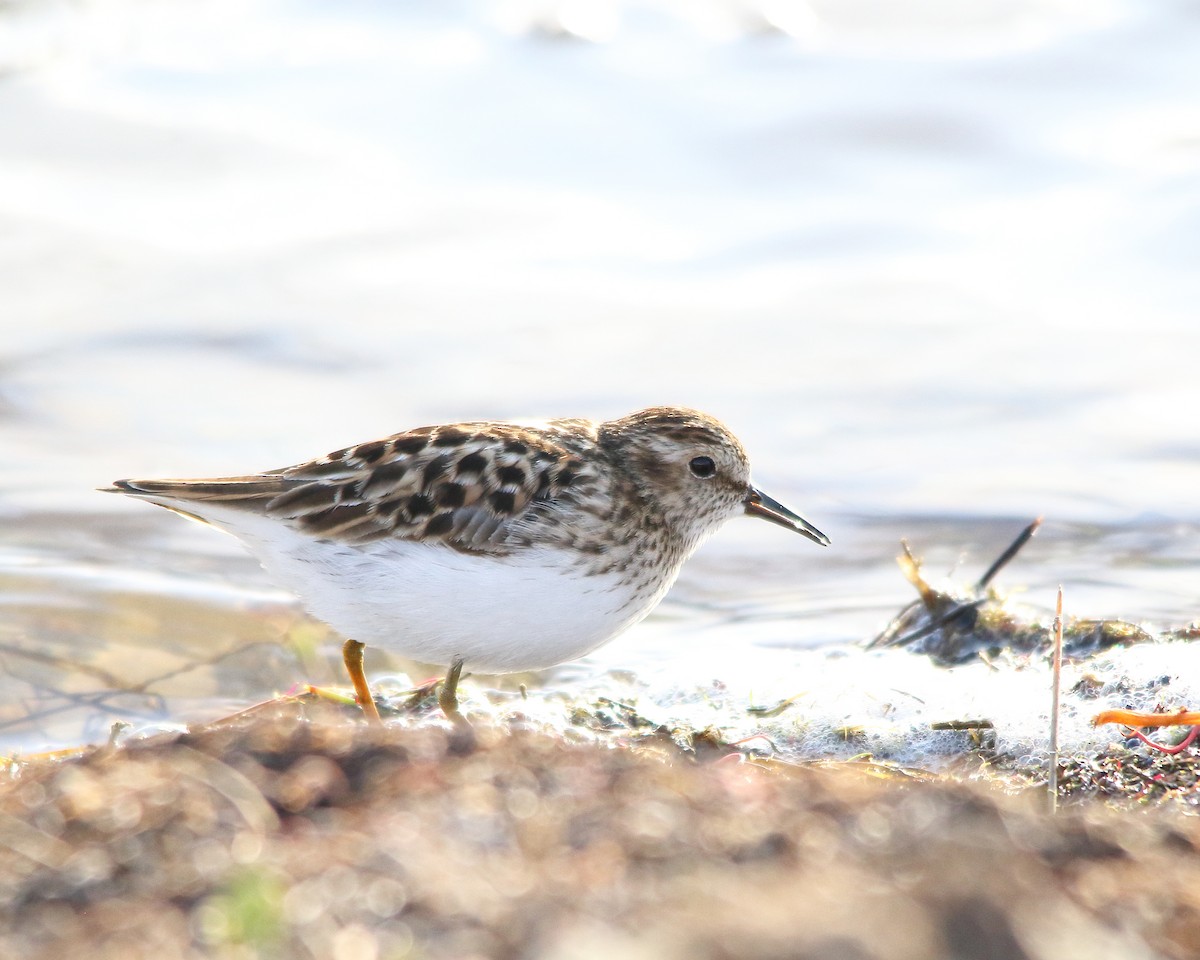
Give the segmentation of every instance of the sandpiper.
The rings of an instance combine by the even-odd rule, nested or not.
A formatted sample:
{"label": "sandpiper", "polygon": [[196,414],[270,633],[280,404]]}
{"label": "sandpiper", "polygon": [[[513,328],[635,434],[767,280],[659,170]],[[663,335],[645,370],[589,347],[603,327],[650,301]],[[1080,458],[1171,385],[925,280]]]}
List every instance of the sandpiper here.
{"label": "sandpiper", "polygon": [[605,422],[563,418],[539,423],[469,422],[423,427],[341,449],[305,463],[255,474],[217,479],[117,480],[112,489],[214,525],[238,537],[278,581],[299,596],[309,611],[347,638],[342,652],[359,700],[369,718],[380,718],[362,671],[363,644],[376,644],[417,660],[450,666],[438,700],[449,719],[463,724],[455,691],[464,664],[487,674],[535,670],[584,656],[648,615],[670,588],[687,558],[727,520],[738,514],[762,517],[826,546],[829,541],[819,530],[753,485],[746,453],[731,431],[707,414],[685,408],[655,407]]}

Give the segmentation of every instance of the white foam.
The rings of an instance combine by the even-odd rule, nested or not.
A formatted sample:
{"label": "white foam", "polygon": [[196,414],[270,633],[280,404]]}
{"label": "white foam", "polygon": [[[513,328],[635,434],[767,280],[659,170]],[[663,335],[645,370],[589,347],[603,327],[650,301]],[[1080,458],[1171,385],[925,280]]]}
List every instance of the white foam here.
{"label": "white foam", "polygon": [[[640,690],[613,689],[613,698],[636,696],[642,713],[669,725],[718,726],[730,741],[760,734],[770,739],[782,756],[790,759],[845,758],[865,753],[881,759],[933,769],[974,749],[968,732],[931,730],[933,722],[987,720],[994,725],[994,750],[1029,767],[1043,764],[1049,754],[1051,675],[1048,660],[1037,658],[992,667],[982,661],[952,668],[939,667],[924,656],[897,649],[869,650],[859,647],[786,650],[760,648],[715,660],[712,651],[721,647],[711,636],[694,646],[695,656],[682,655],[639,673]],[[1097,751],[1122,739],[1118,726],[1092,727],[1092,718],[1105,708],[1170,709],[1200,705],[1200,646],[1183,642],[1164,642],[1111,649],[1085,661],[1064,664],[1059,739],[1062,753]],[[795,700],[776,717],[760,717],[748,712],[749,707],[770,707],[789,697]],[[726,625],[733,641],[739,628]],[[1089,677],[1099,683],[1079,683]]]}

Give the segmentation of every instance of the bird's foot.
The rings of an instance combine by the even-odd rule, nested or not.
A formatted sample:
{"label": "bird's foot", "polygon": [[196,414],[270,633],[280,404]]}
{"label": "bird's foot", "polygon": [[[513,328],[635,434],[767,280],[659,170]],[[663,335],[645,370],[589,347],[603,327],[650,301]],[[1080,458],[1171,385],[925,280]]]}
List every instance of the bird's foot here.
{"label": "bird's foot", "polygon": [[357,700],[369,722],[382,725],[382,720],[366,680],[363,668],[363,658],[364,644],[348,638],[343,645],[343,659],[355,691]]}
{"label": "bird's foot", "polygon": [[462,657],[455,657],[451,664],[447,675],[441,684],[438,694],[438,703],[446,717],[460,730],[471,730],[471,725],[462,714],[459,709],[457,690],[464,664]]}

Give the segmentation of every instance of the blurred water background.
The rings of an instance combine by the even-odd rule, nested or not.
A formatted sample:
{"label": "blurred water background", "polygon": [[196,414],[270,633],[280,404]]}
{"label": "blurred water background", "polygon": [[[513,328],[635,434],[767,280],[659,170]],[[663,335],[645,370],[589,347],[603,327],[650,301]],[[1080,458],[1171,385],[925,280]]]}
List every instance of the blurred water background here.
{"label": "blurred water background", "polygon": [[[279,466],[407,427],[462,418],[617,415],[660,402],[697,406],[726,420],[752,451],[757,481],[832,537],[827,551],[761,523],[732,523],[695,558],[658,614],[591,658],[540,677],[547,694],[620,681],[669,712],[682,702],[703,713],[803,692],[806,723],[893,717],[899,673],[916,669],[901,694],[957,712],[979,707],[952,699],[996,671],[921,667],[910,653],[863,654],[857,647],[913,596],[892,559],[906,536],[932,572],[976,577],[1029,519],[1045,514],[1044,529],[1000,579],[1043,613],[1062,582],[1073,613],[1181,625],[1196,617],[1200,563],[1200,322],[1200,7],[1118,1],[634,0],[627,2],[301,2],[297,0],[7,0],[0,12],[0,747],[30,749],[103,736],[114,718],[143,724],[216,715],[306,680],[340,682],[337,638],[307,622],[232,540],[147,506],[92,492],[117,476],[218,475]],[[1179,696],[1197,691],[1190,652],[1131,653],[1123,669],[1172,673]],[[1043,677],[987,705],[1039,716]],[[803,730],[790,716],[781,738],[800,743]],[[410,668],[378,657],[373,672]]]}

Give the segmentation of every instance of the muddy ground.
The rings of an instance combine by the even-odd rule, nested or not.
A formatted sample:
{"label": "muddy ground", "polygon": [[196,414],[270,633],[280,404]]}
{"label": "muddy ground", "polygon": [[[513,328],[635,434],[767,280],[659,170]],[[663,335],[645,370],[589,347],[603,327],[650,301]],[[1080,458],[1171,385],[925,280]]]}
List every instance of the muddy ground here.
{"label": "muddy ground", "polygon": [[[1041,960],[1200,956],[1200,834],[1193,754],[1153,757],[1131,751],[1092,760],[1089,777],[1066,776],[1060,812],[1050,815],[1044,790],[1004,776],[937,777],[865,763],[800,766],[744,757],[734,746],[661,732],[574,741],[512,724],[456,734],[435,721],[376,728],[331,710],[248,717],[181,735],[164,735],[64,760],[33,761],[13,768],[0,790],[0,956],[74,958],[192,957],[383,958],[804,958],[808,960]],[[1154,782],[1155,765],[1176,784],[1174,792],[1138,790],[1136,783]]]}

